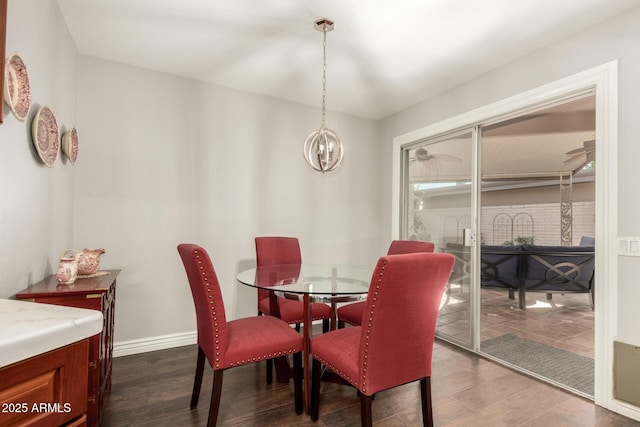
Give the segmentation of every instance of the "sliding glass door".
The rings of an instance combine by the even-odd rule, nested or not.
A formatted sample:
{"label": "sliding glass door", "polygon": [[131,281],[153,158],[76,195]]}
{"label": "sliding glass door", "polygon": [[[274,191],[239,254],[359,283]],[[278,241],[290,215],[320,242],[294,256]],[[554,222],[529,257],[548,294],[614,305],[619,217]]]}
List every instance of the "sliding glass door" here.
{"label": "sliding glass door", "polygon": [[473,321],[478,303],[474,285],[476,252],[475,248],[476,234],[476,218],[473,207],[475,202],[476,186],[475,182],[477,134],[476,128],[469,128],[457,132],[425,140],[403,147],[402,214],[401,234],[403,238],[434,242],[436,252],[446,252],[455,255],[455,265],[443,298],[437,328],[438,336],[468,348],[474,348],[474,328],[477,323]]}

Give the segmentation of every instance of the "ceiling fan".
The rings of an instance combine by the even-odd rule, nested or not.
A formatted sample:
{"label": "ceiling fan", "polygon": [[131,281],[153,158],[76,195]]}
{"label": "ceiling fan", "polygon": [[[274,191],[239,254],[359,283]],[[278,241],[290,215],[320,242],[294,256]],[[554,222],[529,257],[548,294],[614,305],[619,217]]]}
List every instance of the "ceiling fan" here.
{"label": "ceiling fan", "polygon": [[595,151],[596,147],[595,144],[595,140],[588,140],[583,142],[583,147],[572,150],[565,153],[568,157],[564,163],[567,164],[573,162],[574,160],[582,158],[584,156],[585,163],[587,163],[595,160]]}
{"label": "ceiling fan", "polygon": [[444,162],[462,163],[462,159],[455,156],[444,154],[430,154],[425,148],[421,147],[416,149],[413,156],[409,158],[410,164],[410,174],[412,179],[429,180],[439,180],[441,173],[441,171],[446,170],[444,166]]}

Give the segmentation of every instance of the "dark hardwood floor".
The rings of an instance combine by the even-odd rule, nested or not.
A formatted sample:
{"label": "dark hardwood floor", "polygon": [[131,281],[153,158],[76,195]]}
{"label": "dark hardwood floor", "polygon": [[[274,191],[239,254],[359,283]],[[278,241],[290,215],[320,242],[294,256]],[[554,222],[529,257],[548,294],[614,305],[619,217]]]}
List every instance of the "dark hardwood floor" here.
{"label": "dark hardwood floor", "polygon": [[[577,426],[640,426],[637,422],[596,406],[590,401],[521,374],[437,340],[434,351],[432,386],[435,426]],[[190,410],[189,406],[197,349],[194,345],[117,358],[113,361],[113,383],[101,426],[205,426],[208,412],[212,374],[211,369],[206,369],[200,403],[196,410]],[[355,390],[349,387],[326,383],[321,388],[320,420],[313,424],[307,415],[295,415],[293,404],[293,384],[266,384],[264,362],[225,371],[218,426],[301,426],[334,427],[359,425],[359,403]],[[419,390],[417,382],[377,394],[373,404],[374,425],[392,427],[421,425]]]}

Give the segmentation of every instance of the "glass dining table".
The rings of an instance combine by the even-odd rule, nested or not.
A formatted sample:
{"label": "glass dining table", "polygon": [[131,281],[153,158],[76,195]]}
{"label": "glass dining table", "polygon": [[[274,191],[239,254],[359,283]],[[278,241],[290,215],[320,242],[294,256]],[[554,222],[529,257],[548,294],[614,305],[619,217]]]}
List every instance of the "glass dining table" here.
{"label": "glass dining table", "polygon": [[270,291],[270,311],[276,318],[279,314],[278,296],[303,301],[303,368],[304,382],[303,393],[305,410],[309,414],[310,404],[310,382],[311,374],[310,347],[312,319],[310,306],[314,302],[327,303],[331,305],[331,330],[336,328],[335,308],[338,303],[357,301],[366,299],[373,272],[375,266],[337,265],[325,264],[297,264],[275,265],[244,270],[238,273],[237,279],[241,284]]}

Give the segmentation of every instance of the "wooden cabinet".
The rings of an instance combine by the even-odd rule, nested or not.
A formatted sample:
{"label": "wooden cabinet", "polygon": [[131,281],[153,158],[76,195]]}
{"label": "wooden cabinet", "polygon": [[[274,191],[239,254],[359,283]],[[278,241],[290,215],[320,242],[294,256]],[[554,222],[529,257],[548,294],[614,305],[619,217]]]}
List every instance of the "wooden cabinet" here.
{"label": "wooden cabinet", "polygon": [[111,385],[111,378],[115,300],[116,284],[116,278],[121,270],[107,270],[99,273],[106,273],[94,277],[77,279],[72,285],[59,285],[54,276],[50,276],[16,294],[16,299],[29,300],[35,302],[98,310],[102,312],[104,320],[103,329],[101,333],[89,339],[87,415],[86,426],[99,426],[101,416]]}
{"label": "wooden cabinet", "polygon": [[85,395],[88,379],[87,369],[89,340],[85,339],[80,341],[10,365],[0,369],[0,403],[0,425],[7,426],[82,426],[86,422],[87,400]]}

